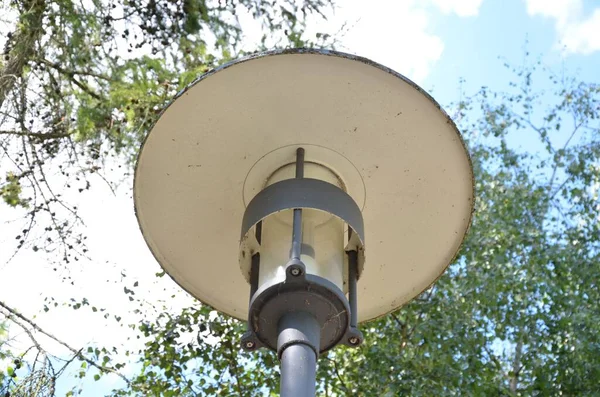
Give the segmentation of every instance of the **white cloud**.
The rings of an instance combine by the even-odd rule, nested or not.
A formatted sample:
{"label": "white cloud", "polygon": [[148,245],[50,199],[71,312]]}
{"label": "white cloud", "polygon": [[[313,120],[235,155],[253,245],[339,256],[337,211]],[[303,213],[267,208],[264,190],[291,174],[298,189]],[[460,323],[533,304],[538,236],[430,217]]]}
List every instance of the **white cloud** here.
{"label": "white cloud", "polygon": [[600,50],[600,8],[596,8],[590,17],[579,23],[567,26],[562,39],[563,43],[568,50],[575,53],[588,54]]}
{"label": "white cloud", "polygon": [[460,17],[470,17],[477,16],[481,5],[483,0],[431,0],[433,4],[439,8],[442,12],[446,14],[453,13]]}
{"label": "white cloud", "polygon": [[582,5],[582,0],[525,0],[528,14],[532,16],[539,15],[546,17],[555,18],[558,27],[564,27],[568,22],[572,22],[573,18],[581,13]]}
{"label": "white cloud", "polygon": [[[434,12],[431,2],[422,2],[418,0],[373,0],[367,4],[361,0],[345,0],[331,11],[325,11],[326,19],[316,16],[308,18],[306,36],[314,38],[317,33],[328,34],[339,38],[337,49],[346,52],[365,57],[389,67],[420,84],[425,80],[434,64],[439,60],[444,48],[444,44],[441,38],[431,33],[431,17]],[[263,30],[258,21],[243,7],[238,7],[236,15],[244,33],[244,48],[248,50],[261,40]],[[453,12],[460,16],[476,15],[482,0],[432,0],[436,7],[446,13]]]}
{"label": "white cloud", "polygon": [[365,57],[389,67],[419,83],[427,77],[432,67],[442,54],[444,47],[442,39],[429,31],[431,25],[429,12],[417,0],[374,0],[367,5],[364,1],[353,0],[341,3],[334,13],[328,15],[327,21],[321,21],[309,26],[309,33],[315,33],[320,32],[334,34],[345,24],[344,33],[340,43],[339,50]]}
{"label": "white cloud", "polygon": [[535,16],[539,15],[548,18],[554,19],[555,25],[559,39],[561,45],[565,47],[567,53],[573,53],[588,54],[600,50],[600,6],[587,15],[584,13],[582,0],[525,0],[527,9],[527,13],[531,16]]}

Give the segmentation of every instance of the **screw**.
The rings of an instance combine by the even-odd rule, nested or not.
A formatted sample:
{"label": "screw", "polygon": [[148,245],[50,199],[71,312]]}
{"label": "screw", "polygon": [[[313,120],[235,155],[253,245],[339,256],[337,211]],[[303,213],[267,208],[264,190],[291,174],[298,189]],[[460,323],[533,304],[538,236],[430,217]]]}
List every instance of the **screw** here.
{"label": "screw", "polygon": [[245,347],[248,349],[253,349],[255,345],[255,343],[251,341],[247,341],[245,344]]}
{"label": "screw", "polygon": [[299,268],[295,267],[293,267],[290,272],[294,276],[299,276],[301,272]]}
{"label": "screw", "polygon": [[360,341],[358,337],[352,336],[354,337],[350,337],[348,341],[349,341],[350,344],[354,345],[358,345]]}

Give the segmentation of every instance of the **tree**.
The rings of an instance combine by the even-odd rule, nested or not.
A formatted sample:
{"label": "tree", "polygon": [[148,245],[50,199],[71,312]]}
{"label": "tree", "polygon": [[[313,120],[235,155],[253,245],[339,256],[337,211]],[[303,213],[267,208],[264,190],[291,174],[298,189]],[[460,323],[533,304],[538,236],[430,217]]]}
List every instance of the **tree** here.
{"label": "tree", "polygon": [[[468,142],[476,173],[477,207],[470,233],[458,257],[447,273],[432,289],[404,308],[367,326],[364,347],[356,352],[337,351],[332,355],[333,365],[323,368],[321,379],[337,393],[353,395],[549,395],[591,396],[600,393],[600,317],[598,280],[600,276],[598,202],[600,143],[600,86],[549,75],[552,89],[540,92],[535,86],[546,73],[536,64],[515,70],[517,79],[506,92],[492,92],[486,87],[468,100],[459,104],[457,117]],[[532,138],[539,150],[533,153],[517,150],[518,142]],[[332,370],[342,376],[326,380]]]}
{"label": "tree", "polygon": [[[340,347],[321,358],[318,375],[319,388],[325,396],[358,395],[598,395],[600,380],[599,236],[600,140],[600,85],[557,77],[536,63],[515,70],[515,79],[503,93],[485,88],[456,105],[455,118],[467,141],[473,160],[477,185],[476,211],[469,236],[452,266],[434,287],[397,312],[362,326],[366,343],[357,351]],[[94,1],[85,6],[65,1],[26,0],[13,2],[14,23],[5,50],[7,58],[0,65],[1,147],[10,167],[0,191],[5,203],[25,212],[27,223],[19,237],[19,246],[44,251],[71,267],[86,251],[77,211],[54,187],[64,185],[72,189],[89,189],[89,176],[120,165],[127,174],[140,142],[160,110],[174,93],[212,66],[242,53],[239,28],[231,18],[236,7],[247,8],[263,21],[267,33],[262,45],[302,45],[304,13],[318,12],[327,5],[320,1],[290,2],[281,7],[264,0],[217,3],[154,1],[132,4]],[[139,370],[114,395],[260,395],[278,390],[277,358],[270,352],[241,353],[237,345],[245,324],[214,314],[209,307],[197,304],[178,312],[144,307],[143,322],[129,324],[146,342],[141,352],[126,351],[126,356],[139,357]],[[80,377],[119,374],[130,363],[114,359],[124,348],[95,346],[78,347],[56,339],[68,352],[65,362],[51,356],[38,341],[40,335],[53,339],[32,320],[0,301],[0,310],[5,318],[30,333],[33,349],[43,355],[29,362],[16,379],[1,378],[2,391],[20,395],[49,395],[63,364],[80,366]],[[76,310],[98,310],[85,301],[68,303]],[[552,89],[539,90],[539,80],[548,78]],[[526,138],[531,143],[528,151],[520,150],[517,143]],[[3,343],[2,354],[15,360]],[[124,287],[125,295],[134,300],[131,288]],[[123,56],[123,48],[131,49],[131,56]],[[213,35],[214,50],[207,41]]]}
{"label": "tree", "polygon": [[[87,255],[83,223],[76,206],[69,198],[76,192],[89,191],[94,181],[103,181],[112,187],[127,177],[139,146],[160,111],[176,93],[201,74],[229,59],[263,48],[321,45],[330,45],[332,41],[328,35],[308,36],[304,34],[306,20],[313,15],[322,15],[331,5],[329,0],[286,0],[275,2],[264,0],[212,1],[198,0],[159,0],[137,1],[95,0],[84,2],[65,0],[15,0],[1,4],[1,37],[4,45],[0,68],[0,195],[4,204],[23,217],[23,228],[16,236],[17,250],[28,249],[44,254],[59,267],[70,268]],[[108,364],[110,353],[105,347],[76,348],[40,328],[35,321],[0,301],[2,319],[24,331],[31,343],[31,351],[37,352],[29,362],[2,372],[0,392],[15,395],[54,395],[56,380],[73,361],[81,365],[80,378],[92,370],[95,378],[107,373],[118,373],[123,363]],[[245,38],[237,15],[250,14],[261,27],[263,35],[258,44]],[[67,349],[67,357],[54,357],[39,340],[40,336]],[[8,341],[2,341],[2,359],[23,360],[10,354]],[[67,302],[74,309],[91,306],[85,299],[81,302]],[[49,296],[45,311],[58,304]],[[110,181],[105,175],[114,167]]]}

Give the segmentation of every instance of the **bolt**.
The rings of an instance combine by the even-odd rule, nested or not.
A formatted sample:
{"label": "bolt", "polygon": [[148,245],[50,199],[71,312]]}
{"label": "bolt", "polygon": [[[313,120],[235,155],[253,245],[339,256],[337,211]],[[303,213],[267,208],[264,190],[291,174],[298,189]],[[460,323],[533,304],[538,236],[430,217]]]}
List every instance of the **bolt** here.
{"label": "bolt", "polygon": [[253,349],[255,345],[256,344],[252,341],[248,341],[245,343],[245,347],[248,349]]}
{"label": "bolt", "polygon": [[301,272],[299,268],[295,267],[294,266],[291,270],[291,274],[294,276],[299,276]]}
{"label": "bolt", "polygon": [[357,337],[354,336],[349,338],[349,343],[352,345],[358,345],[360,341],[358,337]]}

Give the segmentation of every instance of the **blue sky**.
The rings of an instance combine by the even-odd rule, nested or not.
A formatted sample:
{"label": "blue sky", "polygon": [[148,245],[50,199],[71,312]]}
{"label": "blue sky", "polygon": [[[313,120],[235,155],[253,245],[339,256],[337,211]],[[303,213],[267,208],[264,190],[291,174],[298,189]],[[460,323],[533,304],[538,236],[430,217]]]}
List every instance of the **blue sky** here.
{"label": "blue sky", "polygon": [[[584,80],[600,81],[600,3],[592,1],[549,0],[545,1],[503,0],[482,0],[476,16],[464,17],[453,14],[436,13],[431,32],[443,39],[444,50],[425,80],[425,86],[434,88],[433,93],[442,104],[458,99],[458,82],[460,77],[465,79],[464,89],[469,92],[483,85],[487,85],[494,89],[502,88],[511,76],[499,58],[504,58],[515,66],[522,65],[526,51],[530,52],[531,62],[539,56],[545,65],[557,71],[564,67]],[[560,15],[569,13],[571,8],[573,25],[589,24],[594,28],[589,31],[597,37],[588,37],[589,44],[583,43],[566,35],[560,26]],[[594,2],[598,8],[596,16],[592,16]],[[535,5],[528,12],[528,3]],[[577,3],[581,4],[581,11],[577,11]]]}
{"label": "blue sky", "polygon": [[[431,93],[443,106],[460,99],[460,78],[464,79],[463,90],[470,94],[483,85],[502,90],[511,75],[503,65],[504,59],[516,66],[523,64],[525,51],[529,51],[533,59],[541,58],[544,64],[558,72],[563,68],[584,80],[598,82],[600,78],[600,2],[584,0],[374,0],[369,2],[356,0],[337,0],[338,8],[327,24],[317,20],[309,26],[309,31],[337,31],[344,21],[348,21],[348,30],[342,40],[340,50],[371,58],[411,78]],[[160,269],[148,251],[139,233],[133,212],[130,188],[126,183],[114,196],[99,182],[89,194],[74,196],[87,223],[92,263],[82,265],[71,274],[77,281],[75,286],[65,285],[41,256],[25,251],[7,265],[0,265],[2,280],[11,279],[10,285],[2,284],[0,299],[18,308],[29,317],[38,314],[37,321],[50,332],[76,346],[82,346],[91,341],[109,345],[127,343],[128,330],[105,321],[99,315],[68,309],[51,310],[48,315],[40,312],[43,296],[54,295],[58,300],[84,296],[98,304],[124,316],[135,307],[123,298],[121,269],[128,269],[126,283],[140,282],[140,286],[146,288],[144,297],[149,300],[165,299],[173,309],[189,304],[190,299],[181,292],[176,301],[168,298],[178,288],[167,278],[157,279],[153,275]],[[18,225],[11,223],[0,228],[0,263],[4,263],[13,252],[15,230],[20,230]],[[112,389],[114,378],[97,382],[86,380],[85,397],[102,395]],[[249,43],[257,40],[259,29],[249,18],[241,15]],[[15,214],[0,203],[0,223],[15,218]],[[68,390],[63,383],[61,391]]]}

